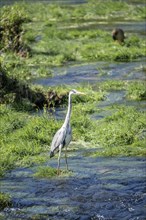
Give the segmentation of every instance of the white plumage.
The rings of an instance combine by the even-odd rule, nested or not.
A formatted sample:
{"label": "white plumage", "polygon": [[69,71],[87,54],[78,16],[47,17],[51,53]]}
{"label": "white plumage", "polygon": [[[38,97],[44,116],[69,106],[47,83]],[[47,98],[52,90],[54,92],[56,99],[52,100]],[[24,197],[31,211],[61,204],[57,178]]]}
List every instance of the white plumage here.
{"label": "white plumage", "polygon": [[85,94],[76,90],[72,90],[69,92],[68,101],[68,108],[65,120],[61,128],[55,134],[51,144],[50,158],[54,156],[57,152],[59,152],[58,161],[58,175],[59,173],[60,165],[60,161],[62,148],[66,147],[65,148],[65,158],[67,170],[68,170],[67,155],[67,147],[71,141],[72,137],[72,130],[70,124],[71,111],[72,107],[71,96],[74,94]]}

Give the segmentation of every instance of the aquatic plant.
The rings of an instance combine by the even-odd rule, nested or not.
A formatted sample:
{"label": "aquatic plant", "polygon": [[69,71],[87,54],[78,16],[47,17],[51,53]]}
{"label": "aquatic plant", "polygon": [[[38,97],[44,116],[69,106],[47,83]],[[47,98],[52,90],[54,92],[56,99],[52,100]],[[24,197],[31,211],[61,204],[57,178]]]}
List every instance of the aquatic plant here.
{"label": "aquatic plant", "polygon": [[57,169],[50,167],[43,166],[45,167],[41,166],[37,169],[37,170],[35,174],[34,173],[34,177],[43,178],[48,178],[57,176]]}

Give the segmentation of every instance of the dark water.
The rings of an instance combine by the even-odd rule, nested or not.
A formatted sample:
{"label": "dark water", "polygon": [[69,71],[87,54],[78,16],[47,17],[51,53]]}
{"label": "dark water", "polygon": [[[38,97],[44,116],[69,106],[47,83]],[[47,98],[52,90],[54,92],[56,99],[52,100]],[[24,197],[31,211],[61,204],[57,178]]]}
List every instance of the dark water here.
{"label": "dark water", "polygon": [[[144,220],[146,215],[146,186],[145,182],[146,172],[146,159],[142,158],[96,158],[86,157],[85,154],[90,152],[83,147],[85,146],[77,145],[82,150],[76,150],[76,153],[68,158],[69,167],[72,171],[72,177],[59,177],[52,179],[38,179],[31,176],[36,171],[37,167],[31,169],[25,168],[21,168],[11,171],[1,182],[1,189],[3,192],[7,192],[11,194],[13,199],[13,207],[5,210],[0,213],[1,219],[6,219],[10,220],[17,219],[32,219],[51,220],[63,219],[72,220],[76,219],[85,220],[95,219],[100,220],[118,220],[122,219],[127,220]],[[56,167],[57,163],[57,158],[50,161],[44,166],[52,166]],[[65,168],[64,160],[62,158],[61,167]]]}
{"label": "dark water", "polygon": [[[25,2],[35,2],[33,3],[37,2],[50,3],[65,4],[80,4],[88,2],[88,0],[25,0]],[[21,0],[0,0],[0,5],[6,5],[11,4],[16,2],[20,2],[19,3],[23,1]],[[121,0],[131,4],[135,4],[140,6],[144,6],[146,4],[144,3],[139,3],[139,0],[135,1],[136,0]],[[117,1],[119,0],[114,0]]]}
{"label": "dark water", "polygon": [[[44,3],[48,3],[63,4],[80,4],[88,2],[85,0],[26,0],[23,2],[30,3],[34,3],[38,2],[40,3],[40,2]],[[22,0],[0,0],[0,6],[13,4],[16,3],[20,3],[24,1]]]}
{"label": "dark water", "polygon": [[71,84],[82,83],[93,83],[101,81],[110,80],[126,80],[141,79],[145,79],[145,73],[143,72],[143,68],[145,64],[145,59],[141,60],[139,60],[132,62],[112,63],[105,62],[101,62],[85,64],[67,65],[63,67],[55,68],[54,69],[54,76],[50,78],[42,78],[34,80],[33,83],[42,85],[47,86]]}
{"label": "dark water", "polygon": [[[141,37],[146,37],[146,25],[145,21],[124,21],[119,18],[120,19],[112,20],[105,21],[92,20],[87,22],[87,21],[81,25],[79,27],[74,25],[75,26],[68,26],[69,29],[99,29],[109,31],[110,34],[115,27],[119,27],[123,29],[125,33],[125,35],[127,39],[133,34],[135,35],[135,34]],[[65,28],[67,28],[66,25]]]}

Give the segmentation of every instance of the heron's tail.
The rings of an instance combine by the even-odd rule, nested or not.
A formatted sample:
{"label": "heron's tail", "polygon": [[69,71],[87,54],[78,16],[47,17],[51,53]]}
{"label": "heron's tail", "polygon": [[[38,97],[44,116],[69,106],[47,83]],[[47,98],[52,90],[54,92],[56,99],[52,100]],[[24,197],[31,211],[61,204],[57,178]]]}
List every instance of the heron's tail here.
{"label": "heron's tail", "polygon": [[54,156],[54,152],[52,150],[50,153],[50,158]]}

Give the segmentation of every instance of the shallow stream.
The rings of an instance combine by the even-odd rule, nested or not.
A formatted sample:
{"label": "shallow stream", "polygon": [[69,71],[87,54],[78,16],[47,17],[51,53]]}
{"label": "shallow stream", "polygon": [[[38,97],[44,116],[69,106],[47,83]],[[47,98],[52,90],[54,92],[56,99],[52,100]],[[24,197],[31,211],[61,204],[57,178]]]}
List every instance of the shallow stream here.
{"label": "shallow stream", "polygon": [[[13,207],[4,209],[0,214],[0,219],[6,220],[23,219],[56,220],[61,219],[73,220],[77,219],[82,220],[144,220],[146,215],[146,186],[145,182],[146,176],[146,159],[141,157],[115,157],[101,158],[89,157],[90,153],[97,149],[90,149],[82,144],[72,143],[69,147],[69,152],[68,157],[69,167],[72,172],[70,177],[61,176],[50,179],[35,178],[33,175],[37,170],[37,166],[30,168],[20,168],[10,171],[1,181],[1,191],[12,195]],[[103,63],[97,63],[82,65],[69,66],[60,68],[56,68],[56,74],[53,78],[36,80],[36,83],[44,85],[55,85],[60,83],[60,73],[64,72],[62,83],[70,84],[87,82],[90,83],[111,79],[123,80],[144,79],[145,75],[143,70],[144,60],[138,61],[127,63],[112,63],[105,66],[105,74],[99,74],[97,69],[101,64],[103,69]],[[126,101],[124,91],[111,91],[105,100],[100,102],[97,107],[102,110],[98,115],[93,116],[93,120],[98,119],[111,113],[102,109],[113,104],[119,104],[134,105],[144,110],[146,105],[146,101],[140,102],[133,101],[131,102]],[[56,167],[57,165],[57,158],[54,158],[42,165]],[[65,117],[65,109],[58,109],[56,113],[58,119]],[[65,170],[65,163],[62,157],[61,164],[61,168]]]}
{"label": "shallow stream", "polygon": [[[104,220],[122,219],[127,220],[144,220],[146,215],[146,202],[145,179],[146,166],[145,165],[146,159],[142,158],[122,158],[118,157],[112,158],[98,158],[86,157],[85,154],[90,152],[88,150],[79,144],[75,154],[68,159],[69,167],[72,171],[72,177],[59,177],[51,179],[42,179],[34,178],[32,175],[35,171],[37,167],[29,168],[19,168],[8,173],[1,183],[1,187],[2,191],[10,193],[13,199],[13,207],[5,210],[1,213],[2,219],[6,219],[10,220],[17,219],[38,219],[45,220],[54,219],[71,220],[76,219],[87,220],[91,219]],[[45,166],[56,166],[57,159],[52,159]],[[64,159],[61,162],[61,167],[65,169]],[[94,148],[89,150],[94,152]]]}
{"label": "shallow stream", "polygon": [[[90,157],[88,154],[96,149],[89,149],[80,142],[76,147],[75,152],[72,152],[71,147],[68,156],[69,167],[73,174],[69,177],[59,177],[48,179],[35,178],[33,175],[36,171],[38,167],[26,168],[18,168],[7,173],[5,177],[1,180],[1,191],[12,195],[13,207],[7,208],[0,212],[0,219],[5,220],[25,219],[52,220],[102,220],[144,220],[146,215],[146,186],[145,182],[146,176],[146,158],[127,157],[101,158]],[[141,60],[136,60],[132,62],[113,63],[105,62],[101,62],[85,64],[69,64],[64,67],[54,68],[54,76],[51,78],[43,78],[33,81],[33,83],[45,86],[64,85],[62,84],[92,83],[101,82],[107,80],[128,80],[145,79],[145,74],[143,70],[145,63],[145,59]],[[142,109],[146,109],[146,101],[138,102],[134,101],[128,102],[124,99],[125,95],[125,91],[111,91],[108,95],[106,100],[99,103],[98,108],[103,108],[109,105],[116,104],[134,105]],[[143,35],[144,23],[136,22],[130,25],[127,21],[127,23],[123,23],[121,27],[130,32],[135,32]],[[57,158],[53,158],[43,165],[56,167],[57,163]],[[58,109],[56,113],[58,118],[64,118],[64,109]],[[94,120],[105,116],[102,112],[98,115],[94,116]],[[64,159],[61,159],[61,166],[64,170],[65,166]],[[114,22],[110,27],[108,23],[103,26],[107,29],[111,29]],[[104,111],[105,115],[110,113]]]}
{"label": "shallow stream", "polygon": [[34,84],[37,84],[45,86],[63,85],[83,83],[94,83],[107,80],[128,80],[145,79],[145,75],[143,69],[145,65],[145,59],[140,59],[142,60],[136,60],[132,62],[121,62],[117,63],[101,62],[81,64],[67,65],[63,67],[54,68],[54,73],[53,77],[42,78],[34,80],[33,81]]}

